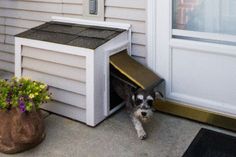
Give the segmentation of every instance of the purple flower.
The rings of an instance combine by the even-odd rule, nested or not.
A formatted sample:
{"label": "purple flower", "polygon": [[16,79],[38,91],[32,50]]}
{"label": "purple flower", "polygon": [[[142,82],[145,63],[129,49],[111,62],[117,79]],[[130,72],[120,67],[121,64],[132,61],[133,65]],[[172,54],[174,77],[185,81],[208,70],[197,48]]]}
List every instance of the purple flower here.
{"label": "purple flower", "polygon": [[8,97],[6,100],[8,104],[11,102],[11,99]]}
{"label": "purple flower", "polygon": [[19,105],[19,109],[20,107],[21,112],[25,112],[26,111],[25,107],[25,103],[22,101],[20,101]]}

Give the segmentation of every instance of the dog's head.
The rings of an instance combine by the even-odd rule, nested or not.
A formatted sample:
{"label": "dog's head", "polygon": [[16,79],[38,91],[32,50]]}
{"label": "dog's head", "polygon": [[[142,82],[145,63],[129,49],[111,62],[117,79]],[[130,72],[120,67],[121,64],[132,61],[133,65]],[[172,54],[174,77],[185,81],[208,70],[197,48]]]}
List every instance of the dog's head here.
{"label": "dog's head", "polygon": [[153,114],[153,106],[155,97],[150,94],[147,94],[143,92],[141,92],[139,93],[133,94],[132,97],[132,102],[134,110],[134,116],[141,120],[141,121],[146,122],[150,120]]}

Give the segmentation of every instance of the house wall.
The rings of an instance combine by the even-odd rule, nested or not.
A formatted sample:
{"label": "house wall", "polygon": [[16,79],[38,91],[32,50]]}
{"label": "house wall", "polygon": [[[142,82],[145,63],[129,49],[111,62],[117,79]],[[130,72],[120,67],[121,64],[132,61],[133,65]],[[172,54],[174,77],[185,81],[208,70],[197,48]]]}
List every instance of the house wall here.
{"label": "house wall", "polygon": [[[0,3],[0,68],[7,71],[14,72],[14,35],[41,24],[47,21],[51,21],[51,16],[62,16],[79,18],[83,18],[83,0],[1,0]],[[132,26],[133,36],[132,45],[133,51],[132,53],[133,57],[144,64],[145,64],[146,50],[146,8],[147,4],[146,0],[105,0],[105,21],[111,21],[115,22],[130,23]]]}

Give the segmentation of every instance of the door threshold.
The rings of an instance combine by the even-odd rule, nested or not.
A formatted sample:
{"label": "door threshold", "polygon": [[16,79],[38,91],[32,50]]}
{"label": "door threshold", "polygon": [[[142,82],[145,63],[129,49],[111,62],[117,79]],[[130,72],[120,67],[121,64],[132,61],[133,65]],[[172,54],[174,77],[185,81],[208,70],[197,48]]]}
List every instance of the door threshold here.
{"label": "door threshold", "polygon": [[205,110],[200,109],[188,106],[183,104],[167,101],[158,101],[156,104],[156,108],[158,111],[173,115],[196,121],[222,128],[233,131],[236,131],[236,118],[231,117],[224,115],[212,112]]}

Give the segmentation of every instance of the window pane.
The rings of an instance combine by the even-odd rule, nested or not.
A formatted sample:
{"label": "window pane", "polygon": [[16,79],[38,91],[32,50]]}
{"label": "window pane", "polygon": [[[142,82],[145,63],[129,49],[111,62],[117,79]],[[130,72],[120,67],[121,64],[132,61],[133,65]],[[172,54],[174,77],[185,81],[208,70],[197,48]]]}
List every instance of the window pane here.
{"label": "window pane", "polygon": [[236,0],[173,0],[173,29],[179,29],[186,30],[203,32],[218,33],[234,35],[236,35]]}

